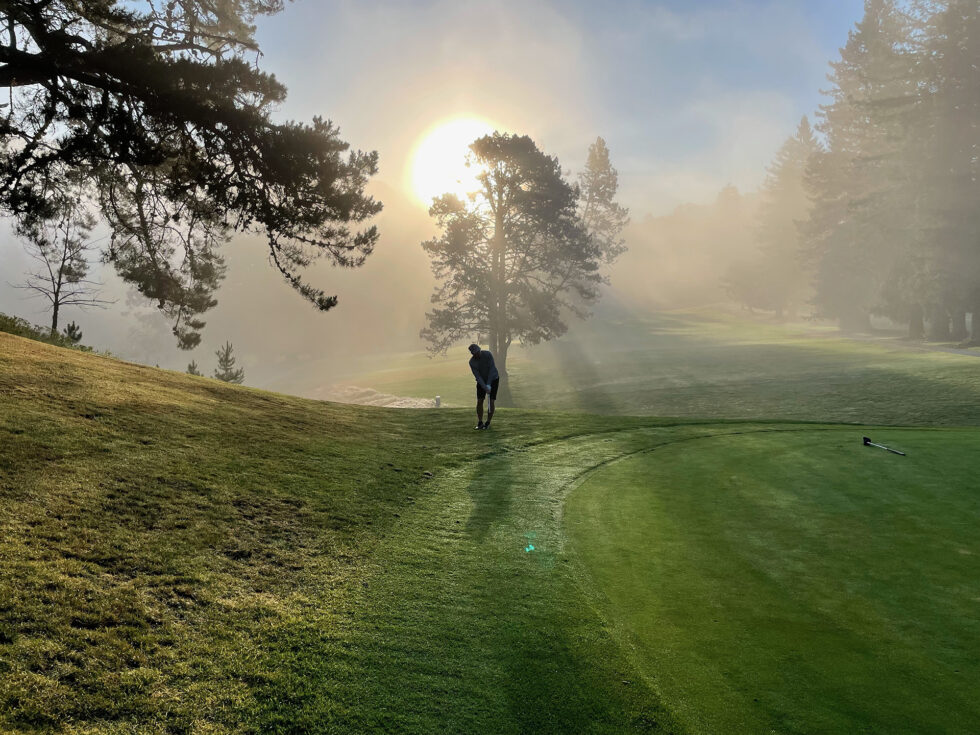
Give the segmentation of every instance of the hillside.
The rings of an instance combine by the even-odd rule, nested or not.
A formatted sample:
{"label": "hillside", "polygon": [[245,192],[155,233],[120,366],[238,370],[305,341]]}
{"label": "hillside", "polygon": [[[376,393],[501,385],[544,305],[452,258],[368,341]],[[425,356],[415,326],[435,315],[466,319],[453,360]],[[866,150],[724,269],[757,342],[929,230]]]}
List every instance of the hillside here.
{"label": "hillside", "polygon": [[[471,409],[398,410],[315,402],[162,371],[0,334],[0,731],[24,733],[405,733],[852,732],[963,732],[979,715],[971,692],[978,676],[975,604],[977,500],[976,428],[892,428],[850,424],[732,421],[717,417],[702,420],[580,415],[501,409],[490,432],[473,432]],[[928,355],[897,364],[894,384],[931,387],[902,394],[893,416],[947,424],[975,408],[946,416],[934,397],[970,395],[975,357]],[[843,406],[834,385],[857,385],[847,350],[827,342],[845,358],[812,371],[816,389],[778,399],[803,418]],[[666,339],[703,339],[710,324],[662,332]],[[862,445],[863,434],[908,451],[903,458]],[[766,379],[760,379],[742,405],[766,398]],[[723,372],[703,375],[708,392]],[[681,370],[679,343],[670,369]],[[788,388],[775,383],[771,403]]]}
{"label": "hillside", "polygon": [[[586,710],[611,731],[619,731],[641,712],[660,714],[650,690],[622,689],[622,662],[603,654],[609,643],[597,615],[578,610],[573,639],[557,621],[569,612],[548,599],[532,624],[522,625],[529,590],[547,590],[558,583],[571,596],[568,578],[510,583],[523,566],[480,567],[489,549],[480,539],[493,524],[494,501],[484,507],[453,481],[461,496],[445,495],[449,476],[474,469],[482,458],[520,453],[592,433],[643,427],[657,422],[514,413],[489,434],[472,432],[470,411],[401,411],[318,403],[115,361],[0,334],[0,730],[79,732],[310,732],[362,732],[383,722],[393,731],[417,731],[445,716],[494,727],[540,717],[542,696],[552,703],[548,721],[568,724]],[[399,548],[430,549],[433,543],[456,581],[467,563],[475,574],[507,575],[508,589],[483,586],[398,617],[387,607],[420,596],[436,562],[391,573],[406,557]],[[456,639],[456,670],[442,670],[398,645],[410,634]],[[527,648],[490,650],[482,624],[515,616],[505,636],[530,636]],[[565,660],[563,676],[541,676],[510,691],[512,702],[487,677],[524,681],[517,671]],[[413,697],[423,683],[434,709],[426,715],[393,704],[399,697]],[[401,661],[408,688],[379,693],[380,677]],[[446,516],[438,529],[418,520],[421,508],[434,505]],[[396,584],[394,600],[371,604],[369,596],[387,582]],[[481,706],[471,711],[445,687],[465,687]],[[468,601],[473,629],[465,629],[458,608]],[[567,470],[593,461],[586,450]]]}

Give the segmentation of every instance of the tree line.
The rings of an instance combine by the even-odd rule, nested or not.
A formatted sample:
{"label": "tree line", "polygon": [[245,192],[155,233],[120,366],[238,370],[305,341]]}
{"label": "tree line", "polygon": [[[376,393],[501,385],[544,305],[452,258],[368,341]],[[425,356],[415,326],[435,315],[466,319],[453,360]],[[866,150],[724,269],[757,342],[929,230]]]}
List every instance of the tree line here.
{"label": "tree line", "polygon": [[843,329],[867,330],[874,314],[907,324],[909,337],[980,342],[980,316],[973,320],[972,334],[968,333],[967,314],[980,315],[980,6],[975,0],[866,0],[863,19],[852,30],[829,74],[828,102],[819,108],[816,135],[806,119],[780,150],[767,174],[756,235],[759,251],[757,259],[732,270],[726,281],[730,293],[745,304],[780,312],[811,303],[816,316],[838,320]]}

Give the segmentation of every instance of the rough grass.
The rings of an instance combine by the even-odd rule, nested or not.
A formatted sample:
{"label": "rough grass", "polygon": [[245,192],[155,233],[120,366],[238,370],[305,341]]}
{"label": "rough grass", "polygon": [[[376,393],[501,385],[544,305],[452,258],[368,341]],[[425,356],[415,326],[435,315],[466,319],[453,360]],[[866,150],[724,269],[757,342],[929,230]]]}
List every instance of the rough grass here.
{"label": "rough grass", "polygon": [[596,584],[601,607],[640,669],[691,732],[972,733],[980,717],[976,683],[980,680],[980,595],[978,577],[980,502],[975,485],[980,466],[976,430],[883,430],[874,437],[908,452],[903,458],[861,445],[861,430],[836,429],[737,434],[669,445],[596,471],[570,498],[566,517],[572,543]]}

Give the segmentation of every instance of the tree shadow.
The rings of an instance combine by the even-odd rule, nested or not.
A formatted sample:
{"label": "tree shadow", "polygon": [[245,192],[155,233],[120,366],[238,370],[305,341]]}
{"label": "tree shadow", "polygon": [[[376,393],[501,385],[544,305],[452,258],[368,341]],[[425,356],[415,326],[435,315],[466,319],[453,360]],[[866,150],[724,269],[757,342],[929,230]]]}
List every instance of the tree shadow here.
{"label": "tree shadow", "polygon": [[616,414],[620,412],[622,407],[618,401],[612,397],[607,389],[603,387],[606,377],[602,373],[601,364],[585,351],[579,341],[557,341],[550,345],[554,358],[555,367],[565,384],[571,387],[572,404],[575,408],[593,413]]}

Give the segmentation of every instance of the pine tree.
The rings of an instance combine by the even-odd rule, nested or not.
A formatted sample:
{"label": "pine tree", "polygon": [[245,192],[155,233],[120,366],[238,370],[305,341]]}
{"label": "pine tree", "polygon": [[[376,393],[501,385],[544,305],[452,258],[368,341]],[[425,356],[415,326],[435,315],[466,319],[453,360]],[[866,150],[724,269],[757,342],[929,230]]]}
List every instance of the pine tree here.
{"label": "pine tree", "polygon": [[621,236],[621,231],[629,224],[629,211],[614,201],[618,188],[618,171],[611,165],[608,147],[602,137],[597,137],[596,141],[589,147],[585,169],[579,174],[580,202],[579,209],[581,218],[587,230],[597,242],[605,263],[610,264],[626,251],[625,242]]}
{"label": "pine tree", "polygon": [[352,151],[331,122],[317,116],[308,125],[284,120],[278,114],[287,91],[274,76],[258,69],[255,19],[283,11],[284,0],[172,0],[165,2],[114,0],[6,0],[1,3],[5,42],[0,46],[0,84],[4,100],[0,138],[0,212],[21,220],[45,208],[47,183],[78,174],[112,234],[103,256],[117,272],[172,319],[179,347],[187,349],[199,344],[203,313],[216,303],[213,295],[225,272],[220,250],[234,231],[258,231],[265,234],[271,262],[300,294],[320,310],[331,309],[338,300],[303,280],[302,271],[320,257],[346,267],[358,267],[371,252],[379,234],[374,227],[356,228],[379,211],[381,205],[363,193],[368,179],[377,171],[377,154]]}
{"label": "pine tree", "polygon": [[245,373],[243,368],[235,369],[236,358],[233,355],[233,347],[230,342],[226,342],[224,346],[218,349],[215,353],[218,359],[218,366],[214,372],[213,377],[224,382],[239,384],[243,383]]}
{"label": "pine tree", "polygon": [[893,0],[866,0],[864,18],[852,31],[838,61],[832,64],[830,103],[821,107],[819,130],[825,135],[827,150],[811,157],[806,179],[813,205],[811,215],[801,229],[808,255],[815,272],[815,303],[823,316],[838,318],[845,329],[867,329],[871,311],[881,307],[883,291],[897,265],[900,270],[913,254],[919,235],[915,204],[917,181],[908,154],[910,142],[910,119],[920,98],[912,71],[916,59],[909,49],[909,31]]}
{"label": "pine tree", "polygon": [[197,365],[196,361],[192,361],[187,365],[186,373],[190,375],[195,376],[203,377],[203,373],[199,369]]}
{"label": "pine tree", "polygon": [[567,314],[585,317],[584,305],[598,299],[602,256],[597,240],[589,235],[578,213],[578,189],[564,180],[558,160],[544,154],[528,136],[493,133],[471,144],[472,162],[481,168],[480,189],[467,203],[452,194],[437,198],[430,211],[443,233],[421,245],[431,258],[433,273],[440,282],[432,296],[433,310],[427,314],[427,326],[420,332],[434,351],[443,351],[460,340],[485,334],[502,380],[500,399],[505,405],[509,400],[506,365],[509,349],[514,341],[533,345],[559,336],[567,330]]}
{"label": "pine tree", "polygon": [[808,300],[811,276],[804,266],[799,223],[809,216],[810,204],[805,185],[806,170],[812,157],[821,151],[820,144],[815,138],[808,119],[803,117],[794,136],[787,139],[776,154],[762,189],[759,217],[756,234],[761,256],[759,267],[764,274],[755,297],[781,316],[785,310],[794,311]]}
{"label": "pine tree", "polygon": [[[925,85],[928,95],[916,133],[923,142],[915,162],[924,173],[922,210],[926,233],[919,261],[918,287],[933,316],[929,337],[936,339],[963,339],[967,337],[965,315],[968,310],[974,314],[972,342],[980,342],[980,165],[980,7],[975,0],[944,0],[926,20],[922,67],[925,72]],[[946,327],[948,317],[952,317],[952,333]]]}
{"label": "pine tree", "polygon": [[83,336],[81,328],[73,321],[67,325],[64,331],[64,336],[74,344],[79,344]]}

